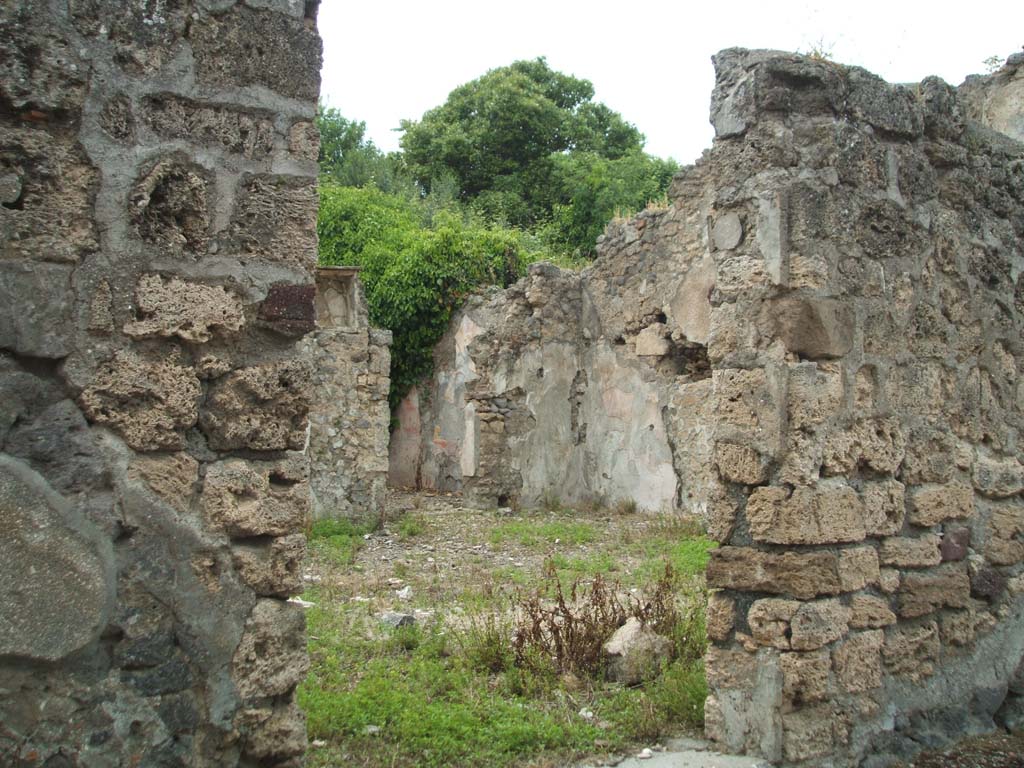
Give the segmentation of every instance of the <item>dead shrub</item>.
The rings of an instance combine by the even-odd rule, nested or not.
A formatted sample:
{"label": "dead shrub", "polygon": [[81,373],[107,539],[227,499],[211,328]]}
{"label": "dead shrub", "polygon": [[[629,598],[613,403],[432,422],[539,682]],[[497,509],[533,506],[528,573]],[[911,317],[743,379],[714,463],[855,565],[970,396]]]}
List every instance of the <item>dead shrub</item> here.
{"label": "dead shrub", "polygon": [[[540,673],[552,671],[560,675],[581,675],[596,676],[602,673],[604,664],[603,646],[613,633],[632,616],[658,633],[671,637],[680,619],[675,599],[676,577],[667,563],[665,571],[651,591],[640,597],[628,597],[625,605],[619,597],[620,585],[616,582],[607,582],[598,574],[588,586],[580,577],[573,582],[567,594],[553,567],[545,567],[546,587],[516,597],[519,618],[512,638],[512,647],[516,666]],[[545,599],[545,593],[554,595],[553,599]]]}

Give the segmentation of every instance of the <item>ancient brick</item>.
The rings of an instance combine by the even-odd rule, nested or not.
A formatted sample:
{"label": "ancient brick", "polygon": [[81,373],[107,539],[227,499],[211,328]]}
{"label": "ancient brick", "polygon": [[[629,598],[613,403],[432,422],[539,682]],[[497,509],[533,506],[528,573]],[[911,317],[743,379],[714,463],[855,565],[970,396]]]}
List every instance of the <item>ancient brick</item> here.
{"label": "ancient brick", "polygon": [[706,623],[708,638],[714,641],[725,641],[733,630],[735,620],[735,600],[720,593],[714,593],[709,596],[706,614]]}
{"label": "ancient brick", "polygon": [[168,93],[150,96],[145,99],[142,119],[160,136],[170,139],[188,138],[196,143],[220,147],[227,151],[240,154],[249,158],[261,158],[270,154],[274,145],[274,129],[271,114],[258,110],[244,111],[224,106],[200,103]]}
{"label": "ancient brick", "polygon": [[259,306],[258,317],[262,324],[286,336],[301,336],[314,330],[316,326],[315,285],[298,285],[278,283],[271,286],[267,296]]}
{"label": "ancient brick", "polygon": [[786,489],[774,487],[756,489],[751,495],[746,508],[746,515],[754,540],[780,544],[821,544],[862,541],[865,537],[863,506],[856,492],[848,486],[797,488],[790,493]]}
{"label": "ancient brick", "polygon": [[747,618],[753,637],[759,644],[777,648],[783,650],[791,649],[792,630],[790,624],[791,620],[801,606],[799,601],[776,599],[759,599],[751,606]]}
{"label": "ancient brick", "polygon": [[253,254],[268,262],[279,263],[306,273],[312,272],[317,252],[316,221],[317,201],[315,181],[304,177],[262,174],[245,174],[240,181],[229,230],[220,242],[220,247],[228,250]]}
{"label": "ancient brick", "polygon": [[306,538],[304,534],[298,533],[262,541],[250,541],[234,544],[232,551],[234,565],[244,582],[260,596],[286,597],[299,593],[302,588],[301,570],[306,552]]}
{"label": "ancient brick", "polygon": [[933,621],[919,626],[911,627],[900,627],[887,632],[882,651],[885,668],[892,674],[908,678],[914,682],[918,682],[934,673],[934,663],[938,658],[940,642],[937,624]]}
{"label": "ancient brick", "polygon": [[216,332],[225,335],[239,331],[245,322],[244,313],[240,301],[222,287],[190,283],[176,278],[164,279],[157,275],[144,275],[139,279],[136,289],[136,319],[123,327],[125,335],[138,339],[176,336],[186,341],[197,343],[208,342]]}
{"label": "ancient brick", "polygon": [[807,599],[820,595],[835,595],[841,592],[837,556],[828,552],[799,553],[795,552],[771,553],[749,548],[727,546],[713,550],[707,571],[708,584],[712,587],[778,594],[789,594],[799,599]]}
{"label": "ancient brick", "polygon": [[1024,490],[1024,468],[1018,460],[1012,458],[1002,459],[983,458],[979,457],[974,464],[973,479],[974,488],[983,495],[995,498],[1001,498],[1016,495]]}
{"label": "ancient brick", "polygon": [[928,534],[918,537],[891,537],[882,540],[879,552],[881,564],[905,568],[917,568],[938,565],[941,561],[940,545],[941,539],[937,534]]}
{"label": "ancient brick", "polygon": [[948,564],[929,571],[909,572],[903,575],[900,588],[897,594],[897,613],[904,618],[920,616],[930,613],[940,607],[963,608],[968,605],[971,588],[970,580],[965,569],[961,565]]}
{"label": "ancient brick", "polygon": [[791,623],[792,636],[791,645],[794,650],[813,650],[832,642],[846,634],[851,613],[849,608],[845,607],[836,598],[802,603],[793,616]]}
{"label": "ancient brick", "polygon": [[974,492],[969,486],[950,485],[937,488],[924,488],[915,490],[911,495],[911,507],[907,517],[911,523],[925,527],[936,525],[950,519],[966,519],[974,514]]}
{"label": "ancient brick", "polygon": [[898,534],[903,527],[905,516],[905,505],[904,500],[905,486],[897,480],[890,479],[885,481],[865,483],[861,491],[861,498],[864,506],[865,528],[868,536],[892,536]]}
{"label": "ancient brick", "polygon": [[233,537],[284,536],[300,530],[306,525],[309,508],[308,468],[300,456],[277,462],[253,462],[240,459],[230,459],[210,465],[206,473],[200,503],[205,516],[211,525]]}
{"label": "ancient brick", "polygon": [[265,598],[257,601],[232,659],[231,671],[239,696],[244,700],[252,701],[289,694],[303,678],[309,666],[305,642],[305,619],[302,607],[274,599]]}
{"label": "ancient brick", "polygon": [[987,542],[985,546],[985,557],[994,564],[1008,566],[1024,562],[1024,505],[1018,500],[1010,501],[992,509],[987,526]]}
{"label": "ancient brick", "polygon": [[310,371],[307,365],[296,361],[240,369],[213,381],[200,417],[200,424],[213,448],[220,450],[247,448],[254,450],[301,450],[306,440]]}
{"label": "ancient brick", "polygon": [[111,426],[136,450],[178,450],[184,447],[184,430],[196,423],[200,393],[199,381],[191,370],[168,361],[151,363],[129,352],[121,351],[98,368],[91,382],[82,393],[80,401],[86,416],[94,423]]}
{"label": "ancient brick", "polygon": [[780,666],[783,676],[783,695],[788,706],[795,709],[810,703],[824,700],[828,697],[831,666],[829,652],[824,650],[804,653],[784,653],[780,655]]}
{"label": "ancient brick", "polygon": [[855,547],[839,551],[839,566],[840,586],[844,592],[855,591],[878,584],[880,576],[879,561],[878,554],[874,547]]}
{"label": "ancient brick", "polygon": [[850,627],[855,628],[880,628],[896,623],[897,618],[890,608],[888,601],[871,595],[855,595],[851,602],[851,612]]}
{"label": "ancient brick", "polygon": [[884,640],[883,630],[874,630],[851,634],[846,640],[833,651],[833,661],[839,684],[848,692],[854,693],[866,691],[880,687],[882,683],[881,650]]}
{"label": "ancient brick", "polygon": [[859,420],[845,429],[836,429],[827,438],[823,455],[825,475],[852,474],[861,463],[877,472],[889,474],[895,473],[903,459],[906,448],[906,440],[898,421],[891,417]]}
{"label": "ancient brick", "polygon": [[303,20],[275,13],[237,7],[230,12],[216,15],[204,15],[192,28],[192,44],[199,82],[211,85],[263,86],[282,95],[309,101],[316,100],[319,92],[321,55],[319,40],[314,29],[307,28]]}

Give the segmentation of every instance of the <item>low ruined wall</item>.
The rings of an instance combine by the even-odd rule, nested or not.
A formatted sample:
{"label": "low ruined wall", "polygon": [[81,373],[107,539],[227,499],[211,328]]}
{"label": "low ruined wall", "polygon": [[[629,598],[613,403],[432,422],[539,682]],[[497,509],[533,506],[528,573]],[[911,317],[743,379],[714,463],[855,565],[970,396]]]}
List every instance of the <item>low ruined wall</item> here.
{"label": "low ruined wall", "polygon": [[1021,721],[1024,647],[1024,470],[1020,437],[1024,421],[1024,274],[1024,146],[965,118],[956,90],[932,77],[916,87],[892,86],[859,69],[784,54],[730,50],[717,55],[712,117],[717,137],[712,151],[677,181],[675,204],[707,220],[706,243],[716,271],[708,345],[712,370],[711,412],[717,480],[708,489],[711,528],[723,546],[713,553],[707,576],[714,593],[709,606],[707,733],[725,746],[788,764],[877,766],[953,737]]}
{"label": "low ruined wall", "polygon": [[377,525],[383,518],[387,484],[390,413],[388,405],[391,331],[369,328],[366,305],[355,269],[322,267],[317,269],[317,318],[319,329],[304,340],[304,355],[312,364],[313,376],[309,447],[313,519],[345,519],[371,526]]}
{"label": "low ruined wall", "polygon": [[307,737],[293,693],[307,666],[302,610],[284,599],[298,590],[310,499],[306,455],[309,367],[298,359],[297,336],[312,328],[317,138],[313,122],[321,56],[312,3],[278,1],[151,3],[8,1],[0,9],[0,544],[0,764],[27,766],[205,766],[298,764]]}
{"label": "low ruined wall", "polygon": [[[699,506],[688,490],[700,485],[710,433],[702,427],[702,410],[710,385],[701,337],[710,311],[706,287],[697,276],[703,266],[690,262],[674,210],[648,212],[637,222],[610,229],[600,245],[596,264],[582,273],[567,272],[546,264],[533,265],[524,279],[508,289],[472,298],[456,317],[435,352],[435,373],[402,403],[391,445],[391,482],[462,492],[469,503],[485,506],[635,502],[638,508],[654,511]],[[685,299],[687,290],[696,295],[704,315]]]}

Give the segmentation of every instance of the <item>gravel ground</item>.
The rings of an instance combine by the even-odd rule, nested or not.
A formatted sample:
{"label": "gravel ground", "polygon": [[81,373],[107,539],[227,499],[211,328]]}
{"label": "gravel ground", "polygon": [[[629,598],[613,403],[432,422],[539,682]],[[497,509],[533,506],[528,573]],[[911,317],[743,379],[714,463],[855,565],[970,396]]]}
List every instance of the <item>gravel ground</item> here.
{"label": "gravel ground", "polygon": [[1013,734],[1002,733],[968,739],[948,749],[924,752],[916,759],[907,765],[907,768],[1024,768],[1024,731]]}

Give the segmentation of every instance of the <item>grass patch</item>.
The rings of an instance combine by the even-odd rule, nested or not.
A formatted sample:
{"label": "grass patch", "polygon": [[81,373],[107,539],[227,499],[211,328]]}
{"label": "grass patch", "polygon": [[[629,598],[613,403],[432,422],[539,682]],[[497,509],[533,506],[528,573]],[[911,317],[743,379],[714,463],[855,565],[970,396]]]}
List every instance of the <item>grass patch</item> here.
{"label": "grass patch", "polygon": [[516,520],[497,525],[491,530],[488,539],[491,544],[496,546],[509,542],[514,542],[522,546],[532,548],[540,546],[552,545],[556,543],[574,545],[593,543],[597,538],[597,531],[593,525],[584,522],[565,520],[548,521]]}
{"label": "grass patch", "polygon": [[334,565],[343,566],[352,565],[356,555],[363,542],[363,536],[373,529],[369,526],[356,525],[347,520],[320,520],[313,523],[308,536],[310,548],[318,555]]}
{"label": "grass patch", "polygon": [[400,536],[404,538],[412,538],[421,535],[427,531],[427,526],[426,522],[422,516],[417,514],[407,513],[398,520],[396,527]]}

